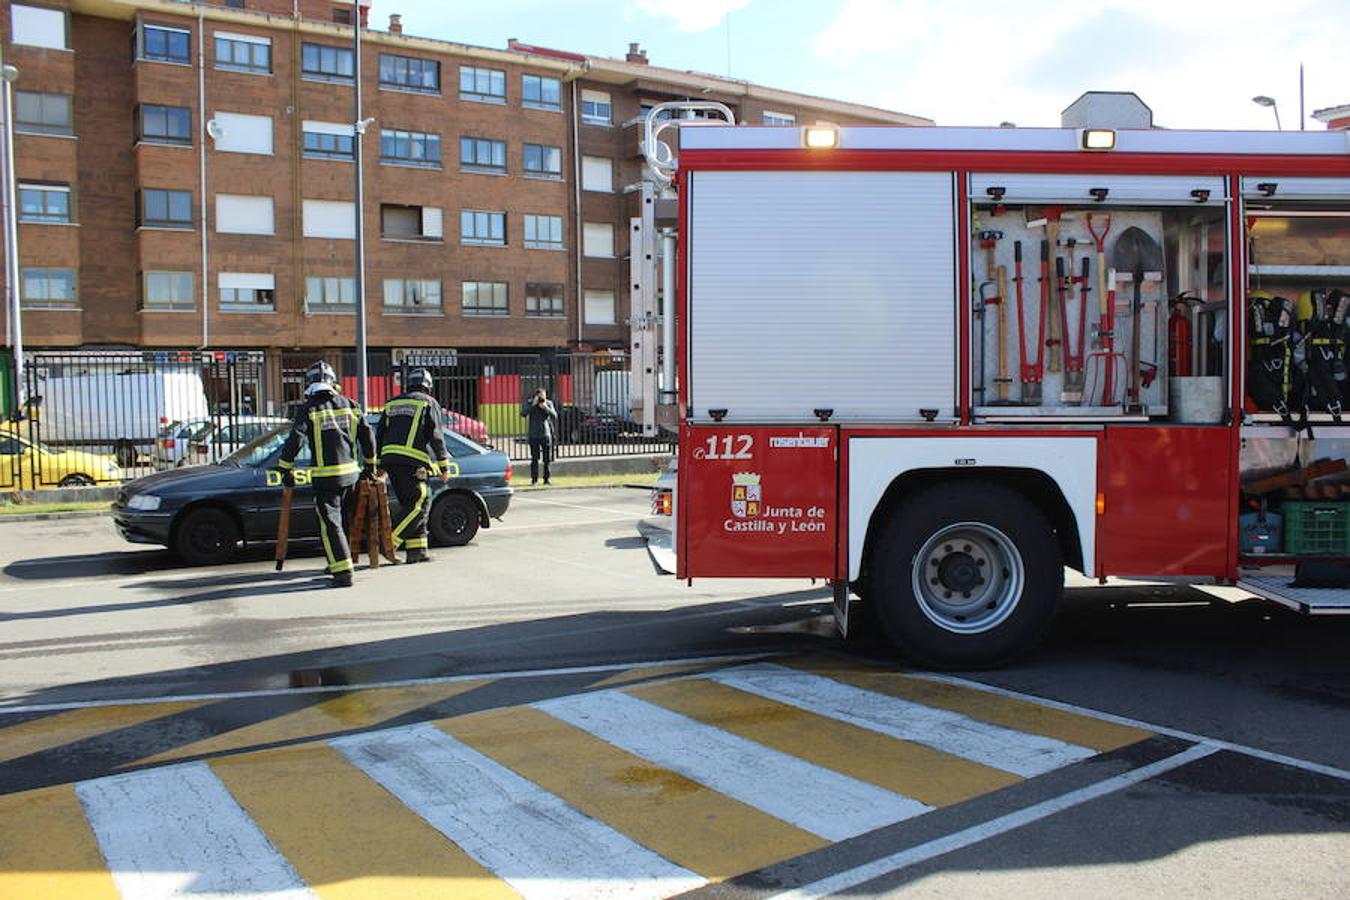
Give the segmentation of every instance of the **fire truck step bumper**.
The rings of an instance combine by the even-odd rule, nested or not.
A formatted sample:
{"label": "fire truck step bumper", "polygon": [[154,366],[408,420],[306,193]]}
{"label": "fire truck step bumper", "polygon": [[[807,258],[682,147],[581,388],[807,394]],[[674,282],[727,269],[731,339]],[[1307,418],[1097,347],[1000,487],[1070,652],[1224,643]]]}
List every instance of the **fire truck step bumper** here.
{"label": "fire truck step bumper", "polygon": [[1309,588],[1292,586],[1293,575],[1245,575],[1237,580],[1237,587],[1303,613],[1314,615],[1350,615],[1350,588]]}

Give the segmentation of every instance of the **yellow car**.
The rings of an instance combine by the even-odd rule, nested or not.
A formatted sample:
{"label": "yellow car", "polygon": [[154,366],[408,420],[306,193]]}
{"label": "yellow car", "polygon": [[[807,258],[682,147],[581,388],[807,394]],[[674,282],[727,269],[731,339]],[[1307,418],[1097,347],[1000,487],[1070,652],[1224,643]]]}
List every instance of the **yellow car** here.
{"label": "yellow car", "polygon": [[7,490],[82,486],[109,481],[120,481],[123,476],[112,455],[73,450],[61,450],[30,440],[11,428],[0,427],[0,490]]}

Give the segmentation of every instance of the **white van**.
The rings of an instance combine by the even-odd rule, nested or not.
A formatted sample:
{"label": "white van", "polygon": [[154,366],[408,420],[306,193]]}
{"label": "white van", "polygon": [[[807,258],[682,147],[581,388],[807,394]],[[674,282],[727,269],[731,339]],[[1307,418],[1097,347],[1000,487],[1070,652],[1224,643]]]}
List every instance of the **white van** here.
{"label": "white van", "polygon": [[156,438],[165,422],[209,419],[209,409],[202,378],[196,370],[184,369],[145,373],[79,375],[50,377],[38,381],[34,394],[43,398],[35,413],[42,441],[60,446],[71,445],[94,449],[111,449],[121,466],[135,466],[139,454],[152,452]]}

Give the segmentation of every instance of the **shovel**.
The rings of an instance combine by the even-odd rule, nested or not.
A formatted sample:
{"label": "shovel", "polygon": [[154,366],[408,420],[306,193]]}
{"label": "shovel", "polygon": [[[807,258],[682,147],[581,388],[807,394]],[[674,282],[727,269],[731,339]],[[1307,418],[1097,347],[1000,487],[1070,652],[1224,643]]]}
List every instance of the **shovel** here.
{"label": "shovel", "polygon": [[1116,240],[1112,253],[1112,265],[1116,270],[1130,272],[1133,286],[1131,347],[1129,365],[1129,385],[1128,394],[1132,404],[1137,407],[1140,403],[1140,384],[1142,376],[1141,345],[1141,328],[1142,310],[1141,291],[1145,272],[1162,272],[1165,257],[1162,248],[1156,240],[1141,228],[1133,226],[1124,230]]}

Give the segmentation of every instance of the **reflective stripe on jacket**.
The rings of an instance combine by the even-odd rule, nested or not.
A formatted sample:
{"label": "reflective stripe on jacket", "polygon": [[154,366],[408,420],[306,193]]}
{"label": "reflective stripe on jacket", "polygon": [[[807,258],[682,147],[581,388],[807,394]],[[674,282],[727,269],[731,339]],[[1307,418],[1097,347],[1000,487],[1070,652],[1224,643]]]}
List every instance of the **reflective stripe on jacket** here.
{"label": "reflective stripe on jacket", "polygon": [[380,450],[381,465],[417,464],[431,468],[434,464],[444,469],[448,464],[448,455],[440,423],[443,417],[442,409],[434,398],[420,391],[408,391],[385,404],[377,428],[377,440]]}
{"label": "reflective stripe on jacket", "polygon": [[[354,482],[363,462],[373,466],[376,462],[373,435],[359,407],[352,401],[338,393],[320,391],[311,395],[297,412],[290,434],[283,448],[277,467],[284,469],[292,468],[302,440],[308,439],[312,457],[311,478],[332,479],[343,485]],[[356,455],[358,444],[362,455]]]}

